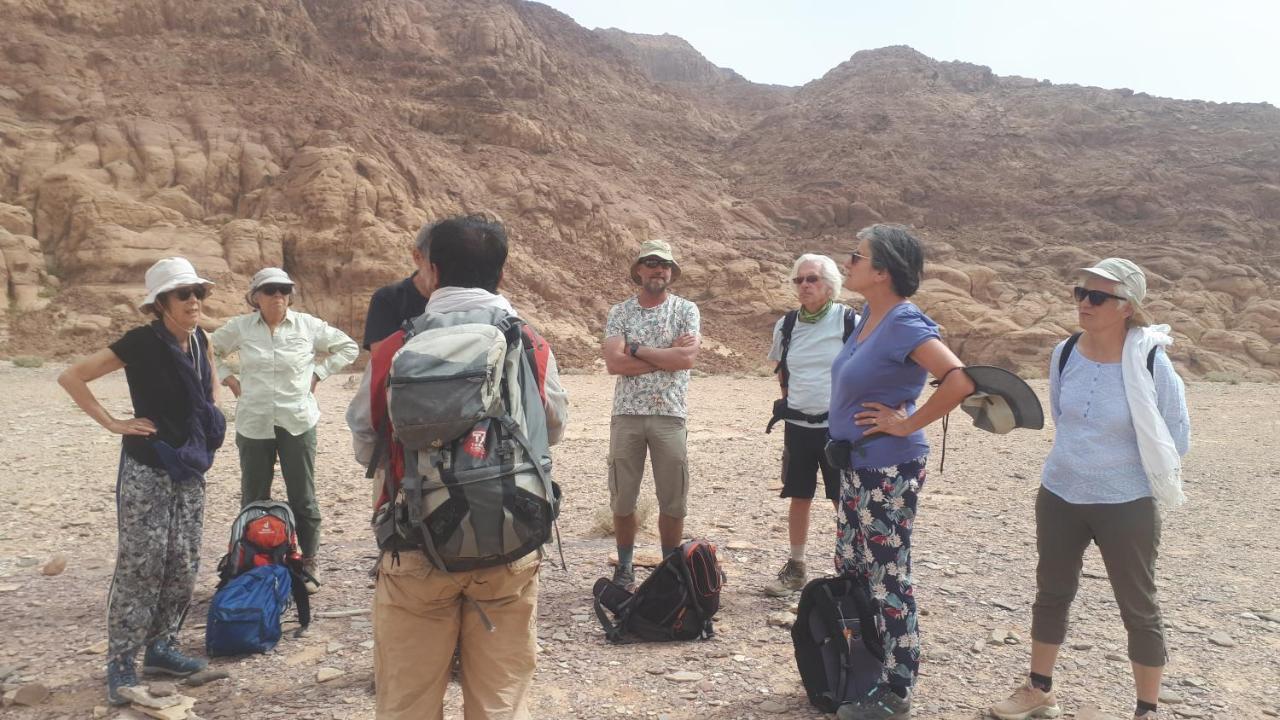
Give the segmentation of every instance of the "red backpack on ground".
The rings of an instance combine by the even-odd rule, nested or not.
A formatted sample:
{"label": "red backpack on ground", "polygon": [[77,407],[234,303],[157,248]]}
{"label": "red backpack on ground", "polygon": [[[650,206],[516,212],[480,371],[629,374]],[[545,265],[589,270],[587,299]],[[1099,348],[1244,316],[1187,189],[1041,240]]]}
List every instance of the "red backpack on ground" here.
{"label": "red backpack on ground", "polygon": [[290,507],[286,502],[268,500],[249,503],[241,510],[232,526],[227,552],[218,563],[219,591],[235,578],[258,566],[279,565],[288,569],[292,580],[291,591],[302,628],[306,628],[310,621],[309,597],[304,584],[309,575],[302,569],[302,557],[297,538],[295,518]]}

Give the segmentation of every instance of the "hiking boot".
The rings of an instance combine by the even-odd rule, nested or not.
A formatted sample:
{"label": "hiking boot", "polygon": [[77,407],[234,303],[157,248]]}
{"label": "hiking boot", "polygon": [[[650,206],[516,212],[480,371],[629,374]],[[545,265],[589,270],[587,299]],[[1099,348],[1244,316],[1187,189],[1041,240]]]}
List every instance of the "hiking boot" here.
{"label": "hiking boot", "polygon": [[302,571],[307,574],[304,577],[304,587],[308,594],[316,594],[319,590],[321,586],[320,577],[317,564],[314,557],[304,557],[302,560]]}
{"label": "hiking boot", "polygon": [[129,704],[130,701],[119,694],[120,690],[125,687],[131,687],[139,685],[136,673],[134,655],[130,654],[119,656],[110,660],[107,665],[106,675],[107,687],[107,697],[109,704],[118,706]]}
{"label": "hiking boot", "polygon": [[636,585],[634,569],[633,565],[625,565],[620,564],[615,567],[612,579],[612,583],[630,592],[636,590]]}
{"label": "hiking boot", "polygon": [[1016,689],[1010,697],[990,707],[987,711],[991,716],[1000,720],[1025,720],[1029,718],[1056,718],[1062,713],[1051,690],[1046,692],[1027,683]]}
{"label": "hiking boot", "polygon": [[886,686],[881,686],[866,697],[841,705],[836,714],[838,720],[910,720],[911,714],[909,698],[902,698]]}
{"label": "hiking boot", "polygon": [[1159,716],[1157,712],[1148,710],[1142,713],[1134,715],[1134,720],[1157,720]]}
{"label": "hiking boot", "polygon": [[807,569],[804,561],[788,560],[776,577],[776,579],[765,586],[763,590],[764,594],[771,597],[781,597],[803,589],[807,578]]}
{"label": "hiking boot", "polygon": [[185,655],[175,648],[166,640],[157,640],[149,645],[144,656],[143,670],[144,674],[166,674],[181,677],[185,677],[207,668],[207,661]]}

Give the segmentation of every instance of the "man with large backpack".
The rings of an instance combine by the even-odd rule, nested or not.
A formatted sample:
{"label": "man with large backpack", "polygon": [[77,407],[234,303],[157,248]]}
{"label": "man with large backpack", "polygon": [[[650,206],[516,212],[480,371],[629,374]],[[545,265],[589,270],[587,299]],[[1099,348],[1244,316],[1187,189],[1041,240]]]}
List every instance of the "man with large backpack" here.
{"label": "man with large backpack", "polygon": [[507,255],[507,237],[501,224],[467,216],[441,221],[428,230],[433,285],[425,313],[372,347],[371,361],[347,415],[358,459],[384,482],[375,506],[374,527],[380,549],[374,605],[376,716],[382,720],[440,719],[455,647],[460,649],[465,718],[528,719],[527,697],[535,666],[538,571],[542,544],[550,539],[560,497],[552,480],[549,446],[561,439],[568,405],[549,346],[497,292]]}
{"label": "man with large backpack", "polygon": [[775,324],[769,359],[775,361],[782,397],[774,403],[773,415],[765,431],[770,432],[776,422],[785,421],[781,476],[782,486],[781,497],[789,499],[788,525],[790,556],[775,578],[763,588],[766,595],[779,597],[801,590],[807,578],[805,557],[811,504],[815,494],[818,472],[822,475],[826,497],[835,505],[840,497],[840,473],[827,460],[824,449],[828,434],[828,410],[831,388],[831,364],[856,325],[858,317],[854,310],[836,301],[842,289],[843,278],[834,261],[825,255],[803,254],[795,261],[791,277],[801,307],[788,313]]}

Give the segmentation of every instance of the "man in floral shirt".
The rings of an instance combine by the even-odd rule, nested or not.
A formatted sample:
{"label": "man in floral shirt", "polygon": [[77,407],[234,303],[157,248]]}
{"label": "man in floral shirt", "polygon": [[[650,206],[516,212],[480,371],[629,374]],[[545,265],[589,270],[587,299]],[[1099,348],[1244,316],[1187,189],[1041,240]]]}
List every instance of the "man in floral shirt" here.
{"label": "man in floral shirt", "polygon": [[611,308],[606,322],[603,355],[609,374],[618,375],[611,423],[608,476],[618,556],[613,582],[629,588],[635,584],[633,562],[637,524],[635,513],[647,450],[651,458],[659,511],[659,534],[664,556],[677,548],[682,539],[688,489],[686,398],[690,373],[700,346],[700,315],[696,304],[668,292],[668,287],[681,273],[668,242],[656,240],[643,243],[631,268],[631,279],[639,288],[638,294]]}

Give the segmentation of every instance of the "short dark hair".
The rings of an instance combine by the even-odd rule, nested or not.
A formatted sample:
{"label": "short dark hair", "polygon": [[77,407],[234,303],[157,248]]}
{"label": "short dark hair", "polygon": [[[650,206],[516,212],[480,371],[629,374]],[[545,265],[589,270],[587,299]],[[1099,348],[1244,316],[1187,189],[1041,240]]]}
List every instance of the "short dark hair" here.
{"label": "short dark hair", "polygon": [[163,312],[167,307],[168,291],[157,294],[152,303],[148,305],[148,311],[158,319],[163,320],[164,316]]}
{"label": "short dark hair", "polygon": [[508,253],[508,241],[506,232],[502,225],[479,216],[465,216],[442,220],[432,225],[428,231],[429,261],[435,266],[437,287],[480,288],[495,294]]}
{"label": "short dark hair", "polygon": [[894,293],[901,297],[910,297],[916,293],[922,281],[924,258],[923,244],[904,225],[876,224],[863,229],[856,234],[858,238],[868,241],[871,256],[872,268],[889,272]]}
{"label": "short dark hair", "polygon": [[429,256],[430,236],[433,223],[426,223],[420,229],[416,235],[415,240],[415,247],[425,259]]}

